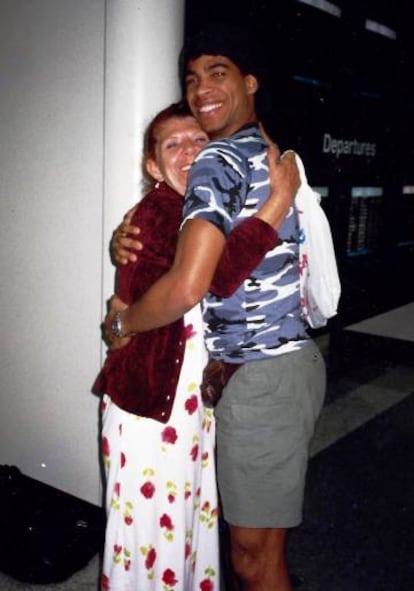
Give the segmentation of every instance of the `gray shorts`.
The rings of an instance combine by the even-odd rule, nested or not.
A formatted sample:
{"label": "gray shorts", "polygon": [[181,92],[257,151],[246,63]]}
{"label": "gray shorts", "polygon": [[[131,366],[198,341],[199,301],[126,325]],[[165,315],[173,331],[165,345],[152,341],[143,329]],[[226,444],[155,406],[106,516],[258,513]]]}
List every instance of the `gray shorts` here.
{"label": "gray shorts", "polygon": [[326,384],[326,373],[323,357],[312,340],[303,347],[270,360],[248,362],[236,371],[231,378],[216,409],[217,425],[217,462],[218,482],[224,517],[228,523],[243,527],[259,527],[286,528],[296,526],[301,522],[305,477],[308,461],[309,442],[313,433],[315,422],[322,407]]}

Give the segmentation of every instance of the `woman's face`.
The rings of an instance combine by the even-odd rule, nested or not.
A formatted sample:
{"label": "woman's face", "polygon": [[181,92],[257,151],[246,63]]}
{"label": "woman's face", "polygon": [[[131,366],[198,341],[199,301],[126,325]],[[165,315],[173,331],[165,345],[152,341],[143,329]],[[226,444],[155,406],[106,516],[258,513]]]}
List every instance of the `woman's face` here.
{"label": "woman's face", "polygon": [[164,181],[181,195],[185,194],[187,183],[188,172],[195,157],[201,149],[209,140],[207,135],[192,116],[182,118],[176,118],[174,117],[159,125],[157,132],[156,156],[155,160],[149,158],[146,165],[148,173],[158,181]]}

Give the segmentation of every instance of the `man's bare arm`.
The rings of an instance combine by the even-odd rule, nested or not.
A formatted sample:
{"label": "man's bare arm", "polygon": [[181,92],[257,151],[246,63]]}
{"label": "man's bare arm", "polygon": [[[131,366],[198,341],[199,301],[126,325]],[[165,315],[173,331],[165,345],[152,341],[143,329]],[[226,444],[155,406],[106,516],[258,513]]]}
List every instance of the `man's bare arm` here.
{"label": "man's bare arm", "polygon": [[[225,237],[219,229],[209,222],[199,219],[186,221],[180,234],[175,258],[172,268],[147,291],[140,300],[121,313],[122,331],[124,335],[147,331],[170,324],[182,316],[202,299],[208,290],[218,262],[225,246]],[[111,326],[114,312],[110,312],[105,320],[105,334],[110,342]],[[117,344],[113,343],[112,347],[116,348]]]}
{"label": "man's bare arm", "polygon": [[295,152],[291,150],[284,152],[280,158],[278,158],[279,150],[274,144],[268,144],[268,150],[269,172],[271,188],[270,195],[255,215],[270,225],[277,230],[285,218],[288,210],[293,201],[300,184],[300,180],[299,173],[295,158]]}
{"label": "man's bare arm", "polygon": [[[292,151],[285,152],[281,159],[278,147],[268,138],[268,151],[269,171],[271,186],[271,193],[268,199],[262,206],[255,216],[277,229],[283,221],[287,211],[286,202],[292,202],[300,183],[299,175],[294,156]],[[138,227],[131,225],[131,220],[136,207],[134,207],[125,214],[122,222],[114,231],[110,246],[111,258],[115,265],[122,265],[136,261],[139,255],[135,251],[139,251],[145,246],[139,241],[138,236],[140,231]]]}

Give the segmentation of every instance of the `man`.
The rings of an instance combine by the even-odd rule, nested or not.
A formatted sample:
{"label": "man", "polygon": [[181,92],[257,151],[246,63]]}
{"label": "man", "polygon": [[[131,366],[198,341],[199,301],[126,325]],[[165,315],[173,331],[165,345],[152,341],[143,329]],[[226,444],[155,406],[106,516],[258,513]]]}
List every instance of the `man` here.
{"label": "man", "polygon": [[[191,169],[184,207],[184,219],[173,267],[136,304],[115,314],[111,311],[106,320],[106,334],[122,337],[172,323],[201,300],[206,328],[205,338],[210,357],[237,368],[230,379],[216,408],[218,482],[224,516],[230,527],[233,565],[246,590],[253,591],[291,591],[285,555],[286,529],[300,524],[309,441],[323,401],[325,386],[325,370],[322,356],[307,334],[300,307],[297,216],[293,207],[288,214],[269,211],[269,223],[278,228],[280,242],[229,298],[214,297],[208,290],[226,239],[232,228],[263,205],[269,192],[269,182],[265,141],[258,126],[256,99],[259,83],[252,47],[240,33],[233,37],[230,30],[214,29],[191,38],[180,53],[180,68],[189,108],[213,141],[201,151]],[[293,155],[287,154],[281,165],[281,191],[294,192],[298,185]]]}

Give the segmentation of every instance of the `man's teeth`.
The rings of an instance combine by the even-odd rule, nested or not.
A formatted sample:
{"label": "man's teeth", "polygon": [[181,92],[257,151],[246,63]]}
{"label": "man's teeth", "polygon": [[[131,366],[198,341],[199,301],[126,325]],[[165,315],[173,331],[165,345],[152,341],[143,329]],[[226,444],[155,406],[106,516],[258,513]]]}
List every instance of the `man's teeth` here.
{"label": "man's teeth", "polygon": [[203,113],[209,112],[219,107],[220,105],[220,103],[215,103],[217,104],[212,104],[201,106],[199,110],[202,114]]}

